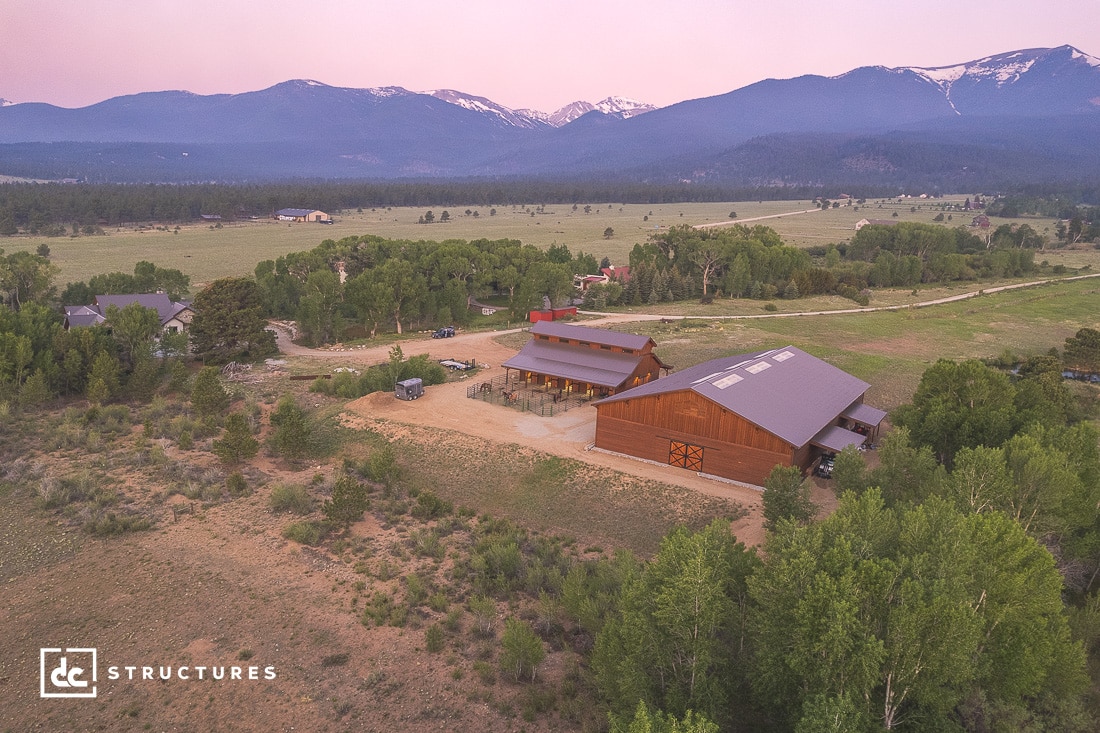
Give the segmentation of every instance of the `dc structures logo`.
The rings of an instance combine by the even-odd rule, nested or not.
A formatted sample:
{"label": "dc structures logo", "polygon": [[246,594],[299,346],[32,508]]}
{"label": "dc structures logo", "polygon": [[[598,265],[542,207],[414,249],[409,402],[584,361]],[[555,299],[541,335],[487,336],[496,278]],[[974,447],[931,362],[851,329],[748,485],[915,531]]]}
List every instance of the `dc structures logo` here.
{"label": "dc structures logo", "polygon": [[97,648],[40,648],[40,698],[95,698],[97,694]]}

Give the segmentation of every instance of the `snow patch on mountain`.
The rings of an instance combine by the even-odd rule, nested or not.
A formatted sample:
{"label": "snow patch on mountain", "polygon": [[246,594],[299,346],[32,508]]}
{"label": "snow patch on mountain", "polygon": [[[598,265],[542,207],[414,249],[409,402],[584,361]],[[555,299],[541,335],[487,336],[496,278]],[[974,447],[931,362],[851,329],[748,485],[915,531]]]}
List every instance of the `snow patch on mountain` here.
{"label": "snow patch on mountain", "polygon": [[606,115],[615,115],[627,119],[658,109],[656,106],[628,98],[611,96],[604,99],[594,104],[586,101],[575,101],[563,107],[549,115],[549,122],[556,127],[563,126],[592,111],[598,111]]}
{"label": "snow patch on mountain", "polygon": [[531,114],[526,110],[514,110],[494,102],[484,97],[477,96],[450,89],[441,89],[422,92],[422,93],[466,109],[498,118],[500,122],[509,126],[527,129],[533,129],[545,127],[548,123],[540,117]]}
{"label": "snow patch on mountain", "polygon": [[17,103],[1,98],[0,99],[0,107],[3,107],[15,105]]}
{"label": "snow patch on mountain", "polygon": [[895,71],[908,71],[929,80],[948,93],[953,85],[963,78],[976,81],[992,80],[1000,87],[1016,82],[1039,62],[1060,56],[1067,61],[1087,64],[1094,67],[1100,67],[1100,59],[1088,55],[1071,46],[1063,46],[1055,49],[1030,49],[1000,54],[965,63],[950,66],[929,68],[921,67],[901,67]]}
{"label": "snow patch on mountain", "polygon": [[423,93],[469,110],[494,116],[507,125],[529,129],[535,129],[547,126],[560,127],[594,110],[604,114],[620,116],[625,119],[657,109],[655,106],[625,97],[608,97],[595,104],[585,101],[576,101],[551,113],[527,109],[512,109],[496,103],[486,98],[448,89],[428,90]]}

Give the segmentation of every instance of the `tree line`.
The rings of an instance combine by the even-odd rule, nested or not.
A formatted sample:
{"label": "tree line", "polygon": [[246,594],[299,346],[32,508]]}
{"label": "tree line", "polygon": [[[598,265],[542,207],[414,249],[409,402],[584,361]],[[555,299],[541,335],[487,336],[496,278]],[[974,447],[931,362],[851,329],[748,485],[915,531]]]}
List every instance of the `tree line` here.
{"label": "tree line", "polygon": [[463,206],[490,206],[586,203],[652,204],[744,200],[776,200],[810,198],[822,194],[818,187],[751,188],[676,184],[653,184],[601,180],[555,181],[523,179],[519,180],[432,181],[401,183],[306,181],[263,184],[59,184],[5,184],[0,187],[0,236],[18,233],[68,235],[60,226],[77,225],[79,230],[96,233],[95,227],[147,222],[181,223],[195,221],[202,215],[219,215],[226,220],[269,215],[285,207],[310,207],[331,213],[388,207]]}

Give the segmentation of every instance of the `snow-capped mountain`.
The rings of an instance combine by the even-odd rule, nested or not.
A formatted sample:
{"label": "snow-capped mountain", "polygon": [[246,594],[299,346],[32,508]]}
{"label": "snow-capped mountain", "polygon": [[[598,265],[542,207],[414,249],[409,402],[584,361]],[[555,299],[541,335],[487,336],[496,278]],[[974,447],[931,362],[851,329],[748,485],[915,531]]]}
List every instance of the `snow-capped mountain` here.
{"label": "snow-capped mountain", "polygon": [[14,105],[15,103],[5,99],[1,98],[0,99],[0,107],[4,107]]}
{"label": "snow-capped mountain", "polygon": [[[1062,93],[1068,85],[1082,78],[1097,77],[1100,66],[1100,59],[1086,54],[1071,46],[1067,45],[1051,49],[1029,49],[1000,54],[957,65],[930,68],[920,67],[903,67],[889,70],[898,73],[911,73],[927,81],[941,90],[954,112],[959,115],[967,114],[967,106],[994,106],[1000,108],[1013,96],[1012,91],[1019,90],[1033,97],[1035,103],[1054,104],[1056,109],[1064,107],[1067,100]],[[1096,86],[1097,95],[1088,100],[1091,105],[1100,106],[1100,86]],[[1075,94],[1068,99],[1074,110],[1081,110]]]}
{"label": "snow-capped mountain", "polygon": [[516,127],[528,129],[536,129],[547,126],[561,127],[590,112],[596,111],[626,119],[657,109],[656,106],[623,97],[609,97],[595,104],[584,101],[573,102],[551,113],[527,109],[512,109],[496,103],[486,98],[448,89],[422,92],[439,99],[468,109],[497,117],[506,124]]}
{"label": "snow-capped mountain", "polygon": [[613,115],[626,119],[659,109],[655,106],[628,98],[611,96],[593,104],[586,101],[575,101],[547,115],[547,121],[555,127],[561,127],[592,111],[598,111],[606,115]]}
{"label": "snow-capped mountain", "polygon": [[[1083,171],[1093,178],[1100,169],[1100,60],[1069,46],[1009,52],[946,67],[861,67],[835,77],[808,75],[787,79],[767,79],[718,96],[690,100],[659,109],[630,99],[610,97],[598,103],[576,102],[552,113],[510,109],[483,97],[448,89],[417,93],[401,87],[341,88],[310,80],[293,80],[251,93],[208,95],[170,90],[123,96],[74,110],[34,102],[0,106],[0,174],[45,178],[93,177],[99,180],[156,181],[314,177],[349,178],[594,175],[665,180],[806,182],[835,177],[865,181],[850,171],[895,171],[929,181],[981,171],[995,182],[1040,171]],[[817,143],[828,140],[830,153]]]}

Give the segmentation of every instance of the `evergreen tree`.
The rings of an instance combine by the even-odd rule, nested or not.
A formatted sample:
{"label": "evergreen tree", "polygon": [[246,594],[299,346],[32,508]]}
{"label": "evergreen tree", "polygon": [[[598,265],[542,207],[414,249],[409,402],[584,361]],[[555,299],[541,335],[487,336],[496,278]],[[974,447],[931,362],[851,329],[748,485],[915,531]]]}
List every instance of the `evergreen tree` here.
{"label": "evergreen tree", "polygon": [[271,414],[270,421],[273,427],[272,440],[276,451],[285,458],[292,461],[299,459],[307,453],[308,449],[310,434],[304,413],[292,396],[288,394],[281,398],[276,408]]}
{"label": "evergreen tree", "polygon": [[230,398],[222,385],[218,368],[208,366],[202,368],[196,376],[191,391],[191,399],[192,409],[201,417],[216,416],[223,412],[230,404]]}
{"label": "evergreen tree", "polygon": [[235,465],[256,455],[259,447],[258,441],[253,437],[252,432],[244,415],[239,412],[234,412],[227,416],[225,422],[225,428],[222,438],[213,442],[213,452],[227,465]]}

